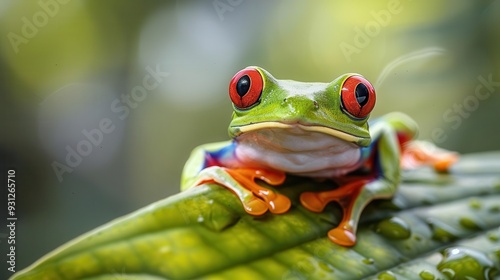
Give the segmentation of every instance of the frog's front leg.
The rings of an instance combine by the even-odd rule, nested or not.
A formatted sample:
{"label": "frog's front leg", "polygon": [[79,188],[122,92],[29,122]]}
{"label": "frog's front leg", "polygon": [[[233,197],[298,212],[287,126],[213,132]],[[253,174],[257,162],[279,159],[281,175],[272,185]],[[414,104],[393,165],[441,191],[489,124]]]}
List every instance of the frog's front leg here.
{"label": "frog's front leg", "polygon": [[300,199],[303,206],[313,212],[322,212],[324,208],[328,203],[333,201],[338,202],[343,210],[343,218],[337,227],[329,231],[328,235],[331,240],[339,245],[348,246],[353,246],[356,242],[356,231],[361,213],[368,203],[375,199],[386,198],[393,197],[400,179],[400,171],[399,167],[400,157],[400,152],[397,135],[393,127],[384,122],[377,122],[371,129],[371,135],[374,140],[365,154],[367,166],[370,166],[371,171],[368,175],[360,176],[347,176],[336,179],[340,186],[336,189],[317,193],[311,192],[306,192],[301,195]]}
{"label": "frog's front leg", "polygon": [[206,183],[216,183],[231,190],[240,200],[246,212],[252,215],[262,215],[268,210],[273,213],[278,214],[286,212],[291,206],[290,200],[285,196],[261,186],[254,181],[257,179],[262,180],[271,185],[279,185],[283,183],[285,179],[285,173],[279,171],[255,168],[241,167],[234,155],[234,141],[223,142],[205,145],[198,147],[192,152],[191,156],[185,166],[182,177],[181,188],[183,190]]}

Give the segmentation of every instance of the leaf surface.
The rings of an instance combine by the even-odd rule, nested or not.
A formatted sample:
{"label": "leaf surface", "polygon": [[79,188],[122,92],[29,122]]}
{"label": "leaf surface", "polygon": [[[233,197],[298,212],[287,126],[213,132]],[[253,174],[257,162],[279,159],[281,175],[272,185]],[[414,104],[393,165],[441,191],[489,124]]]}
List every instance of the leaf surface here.
{"label": "leaf surface", "polygon": [[339,208],[333,203],[321,214],[309,212],[299,204],[299,194],[306,190],[323,190],[330,187],[329,183],[316,183],[306,179],[291,177],[278,190],[292,199],[292,210],[282,215],[267,214],[256,218],[245,213],[240,203],[231,192],[217,185],[203,185],[164,199],[128,215],[110,222],[58,248],[24,270],[14,275],[11,279],[152,279],[330,279],[461,279],[483,275],[481,279],[493,279],[500,268],[500,153],[465,155],[449,175],[437,174],[426,168],[404,173],[403,180],[394,199],[376,201],[368,206],[363,213],[356,246],[348,248],[333,244],[325,234],[339,222],[342,214]]}

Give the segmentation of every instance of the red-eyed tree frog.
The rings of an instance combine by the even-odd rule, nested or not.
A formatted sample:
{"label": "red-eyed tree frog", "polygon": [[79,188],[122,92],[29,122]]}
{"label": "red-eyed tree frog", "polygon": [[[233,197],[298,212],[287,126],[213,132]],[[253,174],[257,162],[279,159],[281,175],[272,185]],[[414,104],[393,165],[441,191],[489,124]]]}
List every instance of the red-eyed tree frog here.
{"label": "red-eyed tree frog", "polygon": [[430,143],[413,141],[418,129],[416,123],[409,117],[401,113],[390,113],[370,122],[367,121],[376,101],[375,89],[367,80],[358,74],[344,74],[329,83],[309,83],[276,79],[267,71],[258,67],[247,67],[236,74],[229,83],[229,96],[232,102],[234,111],[228,130],[232,140],[199,146],[192,153],[183,171],[181,189],[185,190],[204,183],[213,182],[228,188],[237,196],[248,214],[257,216],[269,211],[275,214],[286,213],[291,206],[290,198],[256,183],[256,178],[272,185],[279,185],[283,183],[287,174],[323,179],[331,179],[340,186],[327,191],[302,193],[300,197],[301,204],[310,211],[321,212],[328,203],[334,201],[340,204],[343,210],[343,219],[337,227],[329,231],[328,236],[333,242],[345,246],[353,246],[356,242],[356,231],[361,212],[369,202],[375,199],[390,198],[395,194],[400,178],[402,161],[413,164],[430,164],[442,172],[458,159],[456,154],[437,148],[428,150]]}

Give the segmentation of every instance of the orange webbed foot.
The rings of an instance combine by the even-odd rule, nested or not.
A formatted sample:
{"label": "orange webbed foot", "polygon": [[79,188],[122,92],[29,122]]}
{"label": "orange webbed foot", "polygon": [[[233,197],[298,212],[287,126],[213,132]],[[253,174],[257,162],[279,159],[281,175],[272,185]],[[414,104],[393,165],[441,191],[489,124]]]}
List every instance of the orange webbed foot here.
{"label": "orange webbed foot", "polygon": [[356,242],[356,229],[360,214],[366,203],[362,200],[361,203],[357,203],[361,193],[366,184],[374,179],[354,178],[350,183],[346,183],[335,189],[315,193],[311,192],[305,192],[301,194],[300,199],[302,205],[307,209],[314,212],[322,212],[328,203],[335,201],[340,205],[343,211],[343,217],[338,226],[335,228],[329,231],[328,236],[331,241],[342,246],[354,246]]}
{"label": "orange webbed foot", "polygon": [[209,182],[214,182],[229,189],[238,196],[246,212],[252,215],[257,216],[262,215],[268,211],[275,214],[281,214],[287,212],[291,206],[291,202],[289,198],[270,189],[261,186],[254,181],[257,179],[261,180],[271,185],[279,185],[283,183],[286,177],[284,172],[275,171],[251,168],[245,168],[233,169],[221,167],[211,167],[211,171],[207,169],[206,174],[198,181],[196,185]]}
{"label": "orange webbed foot", "polygon": [[412,169],[426,165],[432,166],[437,172],[447,172],[454,163],[458,161],[459,157],[458,153],[440,148],[429,142],[423,141],[409,141],[403,145],[401,157],[401,167],[404,169]]}

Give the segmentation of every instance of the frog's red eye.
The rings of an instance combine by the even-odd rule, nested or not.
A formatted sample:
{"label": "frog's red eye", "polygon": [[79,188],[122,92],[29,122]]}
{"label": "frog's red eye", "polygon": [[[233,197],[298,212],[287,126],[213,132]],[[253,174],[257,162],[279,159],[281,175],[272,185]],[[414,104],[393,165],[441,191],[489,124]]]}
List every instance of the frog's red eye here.
{"label": "frog's red eye", "polygon": [[343,108],[351,115],[356,118],[364,118],[368,116],[373,109],[375,104],[376,99],[376,95],[373,87],[367,80],[360,76],[355,75],[346,79],[343,84],[341,94],[341,99]]}
{"label": "frog's red eye", "polygon": [[260,73],[257,69],[253,68],[247,68],[242,70],[235,74],[231,81],[229,85],[229,93],[231,100],[236,107],[241,109],[245,109],[250,107],[256,104],[259,100],[262,92],[263,86],[263,81],[262,77]]}

